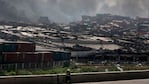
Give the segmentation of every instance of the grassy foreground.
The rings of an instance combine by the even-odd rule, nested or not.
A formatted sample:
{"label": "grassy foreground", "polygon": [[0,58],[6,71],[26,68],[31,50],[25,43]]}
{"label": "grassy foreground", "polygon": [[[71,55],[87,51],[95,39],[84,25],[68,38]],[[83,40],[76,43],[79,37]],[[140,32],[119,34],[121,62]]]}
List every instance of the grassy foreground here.
{"label": "grassy foreground", "polygon": [[[71,69],[71,72],[74,73],[90,72],[105,72],[105,70],[112,71],[118,71],[118,69],[113,65],[84,65],[78,66],[73,64],[68,67],[55,67],[47,69],[42,69],[26,70],[6,70],[0,71],[0,76],[4,76],[17,75],[34,75],[49,74],[55,74],[62,73],[66,73],[66,72],[68,68]],[[122,67],[125,71],[130,70],[145,70],[149,69],[149,66],[147,65],[142,66],[130,65],[123,65]]]}

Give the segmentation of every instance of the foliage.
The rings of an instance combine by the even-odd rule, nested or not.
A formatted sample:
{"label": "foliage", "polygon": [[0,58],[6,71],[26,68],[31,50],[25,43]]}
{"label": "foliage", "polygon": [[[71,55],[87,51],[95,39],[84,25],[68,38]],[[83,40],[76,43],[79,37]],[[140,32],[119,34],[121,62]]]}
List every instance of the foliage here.
{"label": "foliage", "polygon": [[[68,67],[55,67],[47,69],[42,69],[26,70],[16,70],[18,71],[8,70],[9,71],[5,70],[0,71],[0,76],[4,76],[17,75],[34,75],[49,74],[53,74],[66,73],[66,72],[68,68],[70,69],[72,73],[76,73],[89,72],[104,72],[107,68],[109,72],[110,71],[118,71],[118,70],[115,66],[111,65],[106,65],[108,66],[102,65],[91,66],[89,65],[84,66],[80,66],[73,64],[72,64]],[[124,65],[121,67],[125,70],[144,70],[149,69],[149,66],[148,65],[144,66],[146,65],[143,66],[129,65]]]}
{"label": "foliage", "polygon": [[15,71],[11,71],[9,72],[5,72],[4,74],[5,76],[16,75],[16,72]]}
{"label": "foliage", "polygon": [[32,72],[31,72],[27,70],[20,70],[16,71],[16,74],[19,75],[32,75]]}
{"label": "foliage", "polygon": [[84,67],[82,68],[81,68],[80,72],[98,72],[98,69],[97,69],[93,67]]}

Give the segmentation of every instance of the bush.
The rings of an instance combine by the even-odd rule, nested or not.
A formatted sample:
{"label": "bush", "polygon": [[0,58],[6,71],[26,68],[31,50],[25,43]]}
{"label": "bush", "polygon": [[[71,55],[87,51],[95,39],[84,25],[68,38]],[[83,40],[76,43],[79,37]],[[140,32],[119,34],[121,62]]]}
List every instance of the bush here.
{"label": "bush", "polygon": [[73,64],[72,64],[68,67],[72,69],[77,69],[79,67],[77,65]]}
{"label": "bush", "polygon": [[9,71],[11,72],[7,72],[4,74],[5,76],[16,75],[16,72],[14,71]]}
{"label": "bush", "polygon": [[25,70],[20,70],[15,73],[18,75],[32,75],[32,72]]}
{"label": "bush", "polygon": [[32,70],[32,72],[31,70],[32,74],[38,75],[43,74],[52,74],[65,73],[66,72],[66,68],[52,68],[54,69],[50,69],[40,70],[42,69],[36,70]]}
{"label": "bush", "polygon": [[98,69],[91,67],[85,67],[81,68],[80,72],[98,72]]}
{"label": "bush", "polygon": [[115,67],[111,67],[107,69],[109,69],[109,71],[120,71]]}
{"label": "bush", "polygon": [[52,70],[52,74],[63,73],[65,73],[67,69],[65,68],[55,68],[53,69]]}
{"label": "bush", "polygon": [[140,66],[142,67],[136,66],[126,66],[125,65],[124,70],[144,70],[149,69],[149,67],[147,66]]}
{"label": "bush", "polygon": [[34,70],[30,72],[33,72],[31,73],[36,75],[45,74],[49,74],[47,71],[43,70]]}
{"label": "bush", "polygon": [[0,76],[4,76],[7,72],[7,71],[2,70],[4,71],[0,71]]}

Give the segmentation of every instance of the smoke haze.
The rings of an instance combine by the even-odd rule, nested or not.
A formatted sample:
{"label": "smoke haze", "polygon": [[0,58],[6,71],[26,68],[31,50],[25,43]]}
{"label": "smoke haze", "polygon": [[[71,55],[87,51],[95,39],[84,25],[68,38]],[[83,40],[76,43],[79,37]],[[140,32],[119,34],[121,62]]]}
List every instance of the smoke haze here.
{"label": "smoke haze", "polygon": [[22,20],[29,21],[27,20],[36,21],[41,16],[48,16],[51,21],[58,22],[65,22],[76,21],[81,19],[81,15],[94,15],[97,13],[110,13],[120,15],[135,17],[136,16],[148,17],[149,15],[149,4],[148,6],[149,0],[0,0],[0,20]]}

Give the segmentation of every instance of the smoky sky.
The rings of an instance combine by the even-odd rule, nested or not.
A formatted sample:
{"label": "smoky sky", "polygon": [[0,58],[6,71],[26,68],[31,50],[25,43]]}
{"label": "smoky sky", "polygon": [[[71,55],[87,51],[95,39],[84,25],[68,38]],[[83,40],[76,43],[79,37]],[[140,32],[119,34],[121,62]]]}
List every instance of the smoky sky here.
{"label": "smoky sky", "polygon": [[[82,15],[95,15],[98,13],[108,13],[120,15],[135,17],[135,16],[148,17],[149,15],[149,4],[148,6],[149,0],[0,0],[0,20],[6,20],[4,19],[11,20],[16,20],[14,19],[21,20],[26,20],[37,21],[37,19],[41,16],[48,16],[51,21],[58,22],[68,22],[80,20]],[[27,18],[29,19],[26,19]]]}

